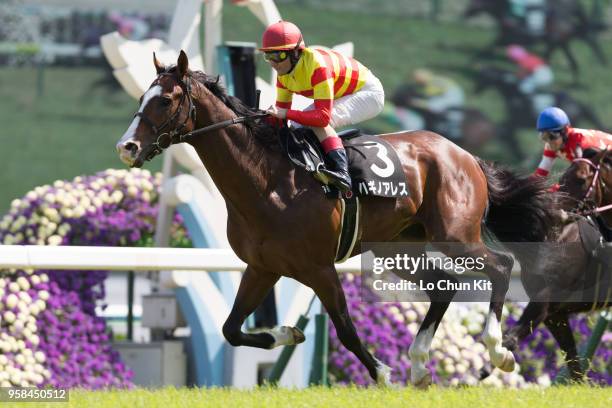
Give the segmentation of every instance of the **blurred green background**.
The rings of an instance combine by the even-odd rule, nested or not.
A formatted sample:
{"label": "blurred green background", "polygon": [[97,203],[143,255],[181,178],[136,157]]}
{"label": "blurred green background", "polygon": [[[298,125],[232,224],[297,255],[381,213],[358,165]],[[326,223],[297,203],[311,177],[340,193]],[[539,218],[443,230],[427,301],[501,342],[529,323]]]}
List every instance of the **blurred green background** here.
{"label": "blurred green background", "polygon": [[[0,205],[0,214],[7,210],[12,199],[20,197],[36,186],[105,169],[123,167],[113,147],[129,124],[137,105],[116,83],[108,66],[48,66],[42,69],[26,64],[0,67]],[[357,1],[296,1],[277,2],[282,16],[300,26],[308,43],[330,45],[351,40],[355,45],[355,57],[366,65],[381,79],[388,95],[406,80],[415,68],[427,66],[456,80],[465,89],[467,106],[476,107],[498,123],[504,117],[503,104],[499,94],[493,91],[474,94],[474,78],[469,75],[470,69],[483,62],[475,59],[475,53],[493,41],[495,30],[493,24],[486,16],[465,22],[460,16],[467,1],[440,1],[442,9],[436,22],[430,19],[432,0],[393,2],[402,5],[402,10],[394,9],[387,2]],[[610,69],[597,62],[589,49],[581,42],[573,42],[572,47],[581,64],[581,80],[579,86],[572,85],[570,69],[561,53],[555,53],[550,63],[554,70],[556,88],[570,91],[575,98],[588,103],[607,125],[612,125],[612,99]],[[259,42],[264,27],[244,8],[233,6],[228,1],[224,8],[224,40]],[[478,151],[481,156],[503,162],[519,170],[532,171],[541,155],[541,146],[534,131],[523,130],[518,137],[527,157],[523,162],[510,161],[497,141],[493,141]],[[397,130],[387,120],[376,119],[363,125],[381,132]],[[612,36],[608,29],[600,37],[606,55],[612,59]],[[146,165],[151,170],[160,170],[161,159]]]}

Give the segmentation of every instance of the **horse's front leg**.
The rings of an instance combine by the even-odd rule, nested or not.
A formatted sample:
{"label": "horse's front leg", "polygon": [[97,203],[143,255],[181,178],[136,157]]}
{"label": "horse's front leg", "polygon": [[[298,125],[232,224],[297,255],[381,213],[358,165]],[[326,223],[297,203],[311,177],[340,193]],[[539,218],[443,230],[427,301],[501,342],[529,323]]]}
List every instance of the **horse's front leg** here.
{"label": "horse's front leg", "polygon": [[569,321],[567,313],[561,313],[561,312],[546,318],[544,322],[547,327],[565,354],[565,359],[567,363],[570,374],[570,378],[574,381],[583,381],[585,372],[582,367],[580,359],[577,350],[576,345]]}
{"label": "horse's front leg", "polygon": [[225,337],[232,346],[248,346],[267,349],[289,344],[298,344],[304,341],[304,334],[298,329],[285,326],[264,330],[254,333],[245,333],[241,331],[241,327],[246,318],[259,306],[281,276],[274,273],[259,271],[248,265],[243,275],[233,307],[223,327],[223,333]]}
{"label": "horse's front leg", "polygon": [[335,268],[333,265],[316,270],[312,270],[304,274],[300,281],[304,284],[312,288],[322,303],[329,315],[336,330],[339,339],[344,346],[355,355],[366,368],[374,381],[383,386],[390,385],[391,381],[390,377],[391,369],[374,357],[366,348],[361,341],[352,322],[351,318],[349,314],[343,289]]}
{"label": "horse's front leg", "polygon": [[[544,301],[543,297],[537,296],[538,301],[531,301],[524,310],[516,326],[508,331],[502,345],[512,351],[515,351],[518,345],[518,342],[533,332],[541,322],[543,322],[548,313],[549,307],[548,301]],[[548,292],[548,288],[544,291]]]}

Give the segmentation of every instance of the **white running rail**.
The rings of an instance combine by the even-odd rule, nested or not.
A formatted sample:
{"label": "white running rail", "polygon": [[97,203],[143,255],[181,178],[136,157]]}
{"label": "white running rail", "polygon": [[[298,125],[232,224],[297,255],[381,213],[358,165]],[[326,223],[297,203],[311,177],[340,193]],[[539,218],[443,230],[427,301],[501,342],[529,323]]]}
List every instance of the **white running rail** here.
{"label": "white running rail", "polygon": [[[230,249],[197,249],[193,248],[107,247],[72,246],[0,245],[0,268],[83,270],[111,270],[152,271],[229,271],[244,270],[246,266]],[[360,257],[355,257],[335,266],[339,272],[360,272]]]}

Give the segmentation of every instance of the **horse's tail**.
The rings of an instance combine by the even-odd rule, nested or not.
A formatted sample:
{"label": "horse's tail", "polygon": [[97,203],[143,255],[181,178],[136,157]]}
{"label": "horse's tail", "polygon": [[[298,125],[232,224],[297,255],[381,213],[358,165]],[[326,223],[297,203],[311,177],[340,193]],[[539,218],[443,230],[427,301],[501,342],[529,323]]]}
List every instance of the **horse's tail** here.
{"label": "horse's tail", "polygon": [[543,177],[521,177],[506,169],[495,166],[477,158],[478,163],[486,176],[488,189],[489,205],[484,221],[489,230],[502,242],[542,242],[548,235],[556,220],[555,213],[555,196],[548,191],[549,185]]}

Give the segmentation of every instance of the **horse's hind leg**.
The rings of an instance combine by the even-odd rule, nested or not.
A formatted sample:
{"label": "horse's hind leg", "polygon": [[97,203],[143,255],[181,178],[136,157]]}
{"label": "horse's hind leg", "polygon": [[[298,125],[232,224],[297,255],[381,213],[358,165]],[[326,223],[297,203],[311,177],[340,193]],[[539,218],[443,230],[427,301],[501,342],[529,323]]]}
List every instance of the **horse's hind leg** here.
{"label": "horse's hind leg", "polygon": [[584,371],[581,365],[572,331],[569,325],[568,315],[564,313],[557,313],[545,319],[544,323],[560,346],[565,353],[565,359],[567,363],[571,378],[574,381],[582,381],[584,376]]}
{"label": "horse's hind leg", "polygon": [[515,359],[513,353],[502,345],[502,339],[501,320],[504,301],[509,285],[510,276],[513,264],[513,260],[510,256],[497,252],[487,248],[482,244],[485,249],[484,255],[485,265],[484,273],[489,277],[492,289],[490,306],[483,334],[483,341],[488,349],[491,361],[493,365],[507,372],[513,371],[515,366]]}
{"label": "horse's hind leg", "polygon": [[343,289],[334,266],[331,266],[317,270],[313,270],[306,273],[301,277],[300,282],[312,288],[321,301],[328,313],[336,330],[339,339],[343,345],[357,357],[366,368],[372,378],[380,385],[389,385],[391,369],[375,358],[371,354],[362,343],[358,336],[349,314]]}
{"label": "horse's hind leg", "polygon": [[242,333],[241,327],[246,318],[257,308],[281,276],[270,273],[261,273],[248,266],[243,274],[233,307],[223,327],[223,333],[225,337],[232,346],[247,346],[268,349],[283,345],[300,343],[304,341],[304,336],[298,329],[284,326],[262,331],[257,333]]}
{"label": "horse's hind leg", "polygon": [[[489,310],[483,335],[483,340],[488,349],[491,361],[493,365],[507,372],[513,371],[515,366],[514,354],[502,345],[502,339],[501,320],[504,301],[509,287],[510,274],[514,262],[511,257],[502,253],[494,251],[486,247],[480,236],[480,225],[474,224],[463,224],[461,227],[446,225],[444,229],[438,229],[438,234],[434,235],[434,240],[440,243],[436,245],[448,256],[456,257],[470,257],[474,259],[480,259],[484,266],[482,271],[487,275],[491,283],[492,290]],[[455,233],[440,234],[439,230],[443,232],[451,230]],[[455,243],[450,246],[443,243]],[[461,244],[464,248],[457,246]]]}
{"label": "horse's hind leg", "polygon": [[[442,294],[439,290],[427,291],[426,292],[431,301],[429,309],[422,323],[414,340],[409,349],[409,355],[411,362],[411,383],[418,388],[425,388],[431,384],[432,379],[431,374],[426,365],[429,360],[429,352],[434,335],[450,303],[455,291],[447,291]],[[441,270],[435,269],[426,271],[423,275],[422,280],[425,284],[431,282],[435,283],[443,279],[449,281],[458,282],[453,276]]]}

